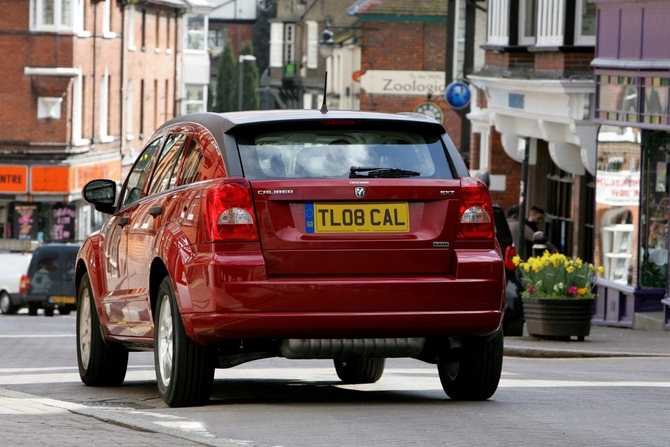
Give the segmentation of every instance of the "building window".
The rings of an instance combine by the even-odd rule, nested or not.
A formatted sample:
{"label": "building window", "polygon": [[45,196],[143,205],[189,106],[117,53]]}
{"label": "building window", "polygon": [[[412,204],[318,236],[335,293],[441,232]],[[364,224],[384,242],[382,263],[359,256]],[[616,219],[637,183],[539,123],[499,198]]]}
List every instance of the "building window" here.
{"label": "building window", "polygon": [[537,0],[520,0],[519,9],[519,45],[534,45],[536,38],[537,8]]}
{"label": "building window", "polygon": [[206,111],[206,86],[198,84],[186,84],[185,87],[184,113],[194,113]]}
{"label": "building window", "polygon": [[168,54],[172,52],[171,48],[172,40],[171,42],[172,30],[172,20],[170,15],[168,14],[166,17],[166,53]]}
{"label": "building window", "polygon": [[590,3],[586,0],[576,0],[576,6],[575,41],[575,45],[586,45],[591,46],[595,45],[596,33],[596,3]]}
{"label": "building window", "polygon": [[126,96],[126,139],[131,141],[134,137],[134,83],[131,78],[128,82]]}
{"label": "building window", "polygon": [[316,69],[318,66],[318,23],[314,21],[306,21],[307,29],[307,69]]}
{"label": "building window", "polygon": [[146,10],[144,9],[142,10],[141,25],[141,47],[142,51],[146,51]]}
{"label": "building window", "polygon": [[211,27],[208,32],[208,45],[210,49],[216,49],[222,52],[225,46],[225,42],[228,38],[228,34],[229,32],[228,28],[211,29]]}
{"label": "building window", "polygon": [[103,15],[102,19],[103,21],[102,25],[103,35],[104,38],[113,38],[117,35],[112,32],[111,9],[111,0],[104,0],[102,7]]}
{"label": "building window", "polygon": [[554,47],[568,45],[595,45],[596,11],[596,5],[585,0],[490,0],[488,7],[488,18],[487,45],[496,46],[535,46],[541,46]]}
{"label": "building window", "polygon": [[31,0],[31,30],[46,31],[74,31],[73,26],[73,20],[75,15],[75,11],[79,12],[79,1],[75,0]]}
{"label": "building window", "polygon": [[295,62],[295,24],[291,23],[287,23],[284,27],[284,53],[283,55],[284,63],[291,64]]}
{"label": "building window", "polygon": [[509,44],[509,0],[490,0],[488,10],[487,45],[506,46]]}
{"label": "building window", "polygon": [[206,39],[207,33],[205,21],[205,16],[201,15],[188,14],[185,19],[186,29],[186,50],[202,51],[206,51]]}
{"label": "building window", "polygon": [[114,140],[109,134],[109,112],[110,100],[109,102],[110,94],[110,76],[106,69],[102,79],[100,95],[101,102],[100,103],[100,140],[103,142],[108,142]]}
{"label": "building window", "polygon": [[539,0],[536,11],[537,31],[537,35],[536,46],[559,46],[564,45],[566,10],[565,0]]}
{"label": "building window", "polygon": [[271,23],[270,30],[270,67],[281,68],[283,65],[283,43],[284,25],[281,23]]}
{"label": "building window", "polygon": [[128,51],[136,51],[135,34],[135,8],[130,8],[128,15],[127,33],[128,47]]}

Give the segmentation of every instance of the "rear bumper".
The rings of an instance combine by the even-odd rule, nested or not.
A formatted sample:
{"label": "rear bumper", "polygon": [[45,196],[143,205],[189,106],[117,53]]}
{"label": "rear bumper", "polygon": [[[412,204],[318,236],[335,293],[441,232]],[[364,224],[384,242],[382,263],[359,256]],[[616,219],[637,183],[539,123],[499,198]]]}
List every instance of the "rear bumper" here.
{"label": "rear bumper", "polygon": [[201,344],[215,344],[222,341],[234,339],[268,339],[351,338],[445,337],[452,336],[469,336],[486,337],[497,333],[500,329],[503,316],[503,311],[480,312],[382,313],[355,313],[325,314],[321,313],[285,314],[272,313],[185,315],[184,320],[187,331],[195,341]]}
{"label": "rear bumper", "polygon": [[[417,337],[452,336],[490,336],[500,330],[505,303],[505,278],[502,257],[495,251],[458,252],[455,275],[371,277],[312,277],[269,279],[263,276],[262,258],[233,253],[229,256],[213,255],[192,258],[193,262],[186,265],[182,281],[176,280],[176,290],[186,331],[197,343],[214,344],[221,341],[240,339]],[[246,268],[240,269],[241,260],[246,263]]]}

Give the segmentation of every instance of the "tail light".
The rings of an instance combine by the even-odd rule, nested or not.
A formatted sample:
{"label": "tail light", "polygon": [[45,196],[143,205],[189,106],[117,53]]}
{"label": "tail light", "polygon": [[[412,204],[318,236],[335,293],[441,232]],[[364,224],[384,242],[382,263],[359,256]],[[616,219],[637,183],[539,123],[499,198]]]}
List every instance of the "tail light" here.
{"label": "tail light", "polygon": [[30,277],[24,274],[20,277],[19,292],[23,294],[27,293],[30,286]]}
{"label": "tail light", "polygon": [[217,187],[210,189],[207,193],[206,214],[209,236],[212,241],[253,241],[258,240],[258,233],[256,224],[251,191],[249,183],[244,179],[227,179]]}
{"label": "tail light", "polygon": [[517,254],[516,249],[512,246],[507,246],[505,250],[504,259],[505,257],[505,268],[512,271],[516,269],[516,265],[514,264],[513,259]]}
{"label": "tail light", "polygon": [[457,234],[457,239],[478,240],[493,240],[494,236],[493,210],[488,188],[479,179],[469,177],[461,179],[459,219]]}

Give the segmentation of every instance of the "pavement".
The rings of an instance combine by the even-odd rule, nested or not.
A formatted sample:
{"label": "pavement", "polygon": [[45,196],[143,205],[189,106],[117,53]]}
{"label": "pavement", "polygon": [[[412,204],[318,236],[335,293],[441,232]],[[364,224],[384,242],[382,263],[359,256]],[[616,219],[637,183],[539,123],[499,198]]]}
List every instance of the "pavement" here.
{"label": "pavement", "polygon": [[[139,423],[115,420],[103,411],[68,402],[54,400],[0,388],[0,444],[4,447],[45,447],[49,446],[88,447],[112,438],[117,445],[158,446],[217,446],[240,447],[239,441],[205,438],[197,433],[178,429],[156,432],[155,427],[145,426]],[[504,342],[504,356],[547,358],[624,357],[670,357],[670,331],[650,331],[597,326],[592,326],[590,334],[582,341],[572,340],[568,341],[550,340],[527,335],[524,328],[524,336],[506,336]]]}
{"label": "pavement", "polygon": [[670,331],[644,330],[592,325],[590,333],[583,341],[579,341],[574,337],[568,341],[555,340],[537,337],[528,335],[525,327],[523,336],[506,336],[504,340],[504,356],[548,358],[620,357],[659,356],[670,357]]}

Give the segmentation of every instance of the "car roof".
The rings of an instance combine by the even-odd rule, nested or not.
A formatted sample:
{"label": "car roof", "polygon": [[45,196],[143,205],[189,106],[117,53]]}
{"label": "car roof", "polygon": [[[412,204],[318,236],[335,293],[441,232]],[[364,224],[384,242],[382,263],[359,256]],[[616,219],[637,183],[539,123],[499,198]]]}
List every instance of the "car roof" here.
{"label": "car roof", "polygon": [[162,125],[159,129],[176,124],[192,122],[200,124],[210,129],[222,126],[223,132],[227,133],[239,126],[297,121],[353,120],[382,121],[386,122],[391,121],[417,124],[433,127],[442,134],[446,132],[443,126],[438,122],[431,118],[421,114],[411,112],[394,114],[390,113],[359,111],[347,111],[337,110],[325,112],[310,109],[298,110],[274,109],[276,110],[261,110],[219,113],[207,112],[182,115],[171,120]]}

